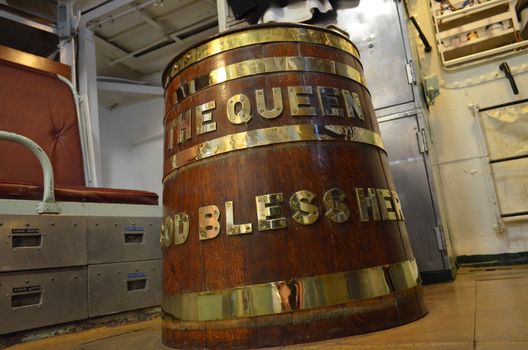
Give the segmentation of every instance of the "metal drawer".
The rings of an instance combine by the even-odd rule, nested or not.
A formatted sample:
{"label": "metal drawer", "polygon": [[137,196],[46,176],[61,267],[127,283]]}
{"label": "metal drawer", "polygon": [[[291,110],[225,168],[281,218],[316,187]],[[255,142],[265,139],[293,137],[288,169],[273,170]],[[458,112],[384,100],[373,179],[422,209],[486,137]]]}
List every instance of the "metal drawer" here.
{"label": "metal drawer", "polygon": [[88,318],[86,275],[86,267],[44,270],[29,272],[14,272],[0,273],[0,334],[4,334],[39,327]]}
{"label": "metal drawer", "polygon": [[150,260],[148,261],[130,262],[95,265],[88,266],[89,313],[90,317],[110,314],[130,310],[160,305],[161,289],[162,260]]}
{"label": "metal drawer", "polygon": [[83,219],[79,217],[52,216],[0,215],[0,256],[2,260],[0,267],[0,272],[7,271],[19,271],[24,270],[86,265],[87,261],[86,244],[86,227]]}
{"label": "metal drawer", "polygon": [[86,223],[87,227],[88,259],[88,264],[120,262],[123,261],[137,261],[153,259],[160,259],[162,255],[159,242],[159,238],[161,227],[161,217],[134,218],[120,217],[86,217]]}

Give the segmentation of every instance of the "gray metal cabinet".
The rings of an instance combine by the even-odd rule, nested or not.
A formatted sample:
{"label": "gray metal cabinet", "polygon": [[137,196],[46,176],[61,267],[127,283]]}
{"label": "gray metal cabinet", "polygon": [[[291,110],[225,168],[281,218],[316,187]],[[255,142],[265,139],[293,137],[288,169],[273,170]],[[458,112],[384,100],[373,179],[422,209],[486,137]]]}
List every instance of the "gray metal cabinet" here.
{"label": "gray metal cabinet", "polygon": [[436,212],[434,198],[431,192],[431,183],[426,162],[426,153],[427,149],[425,131],[418,124],[418,115],[390,118],[380,121],[380,128],[386,149],[388,153],[390,169],[401,201],[407,227],[414,254],[421,272],[444,271],[447,267],[444,259],[446,252],[444,241],[441,236],[441,227],[438,222]]}
{"label": "gray metal cabinet", "polygon": [[414,64],[412,60],[412,52],[408,37],[404,6],[401,2],[390,0],[366,0],[358,2],[338,2],[337,17],[316,23],[320,25],[334,24],[348,32],[351,40],[355,43],[360,53],[368,86],[379,123],[382,135],[389,157],[390,167],[406,218],[406,224],[420,273],[425,281],[436,281],[450,279],[453,275],[443,232],[433,183],[431,177],[432,172],[429,162],[425,119],[420,107],[426,104],[421,99],[420,87],[416,80]]}
{"label": "gray metal cabinet", "polygon": [[403,30],[399,15],[401,9],[394,0],[364,0],[354,7],[345,1],[338,2],[339,6],[335,20],[328,21],[327,24],[335,24],[346,31],[360,52],[361,60],[365,73],[368,88],[371,93],[373,105],[376,110],[390,107],[414,101],[413,87],[409,84],[409,61],[403,36]]}

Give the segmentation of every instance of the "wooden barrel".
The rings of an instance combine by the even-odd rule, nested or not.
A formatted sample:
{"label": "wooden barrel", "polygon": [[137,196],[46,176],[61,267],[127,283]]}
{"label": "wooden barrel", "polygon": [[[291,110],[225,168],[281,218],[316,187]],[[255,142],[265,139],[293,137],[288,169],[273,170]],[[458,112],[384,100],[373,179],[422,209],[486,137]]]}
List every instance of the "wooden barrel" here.
{"label": "wooden barrel", "polygon": [[345,336],[392,327],[413,321],[426,314],[418,273],[406,230],[402,211],[393,181],[357,50],[347,38],[334,31],[311,26],[283,24],[250,27],[221,34],[197,45],[177,56],[164,71],[165,101],[164,185],[163,200],[164,221],[160,241],[163,248],[163,344],[179,348],[241,348],[280,345]]}

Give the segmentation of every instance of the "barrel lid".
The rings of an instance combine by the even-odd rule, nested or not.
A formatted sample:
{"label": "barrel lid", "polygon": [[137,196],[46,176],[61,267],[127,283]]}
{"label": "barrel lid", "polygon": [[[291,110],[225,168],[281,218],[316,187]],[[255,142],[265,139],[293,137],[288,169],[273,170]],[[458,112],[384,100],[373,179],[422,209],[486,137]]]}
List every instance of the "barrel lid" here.
{"label": "barrel lid", "polygon": [[[173,58],[164,70],[162,77],[162,83],[165,88],[172,79],[172,78],[191,65],[201,60],[219,53],[234,49],[239,47],[262,43],[288,41],[293,42],[304,41],[293,35],[290,40],[286,40],[287,35],[266,35],[265,31],[278,31],[282,28],[289,31],[298,29],[299,34],[311,39],[305,41],[331,46],[346,51],[359,59],[359,52],[356,46],[350,39],[340,32],[336,30],[312,25],[293,23],[267,23],[248,26],[225,31],[210,37],[190,46],[183,50]],[[323,33],[324,37],[317,41],[318,37],[317,32]],[[252,39],[250,33],[255,33]]]}

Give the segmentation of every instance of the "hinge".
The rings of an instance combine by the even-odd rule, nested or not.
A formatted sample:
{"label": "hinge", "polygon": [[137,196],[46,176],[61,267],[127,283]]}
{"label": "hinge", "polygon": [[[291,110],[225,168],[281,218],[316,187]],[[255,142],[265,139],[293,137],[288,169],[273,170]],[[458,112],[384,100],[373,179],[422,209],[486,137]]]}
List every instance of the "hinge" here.
{"label": "hinge", "polygon": [[421,153],[428,153],[428,144],[426,130],[422,128],[416,133],[417,135],[417,140],[420,154]]}
{"label": "hinge", "polygon": [[442,225],[440,225],[436,227],[435,226],[434,231],[436,239],[437,246],[439,251],[444,251],[446,250],[446,246],[445,242],[443,229]]}
{"label": "hinge", "polygon": [[406,71],[409,85],[410,84],[416,84],[416,75],[413,62],[411,61],[413,60],[409,60],[406,64]]}

